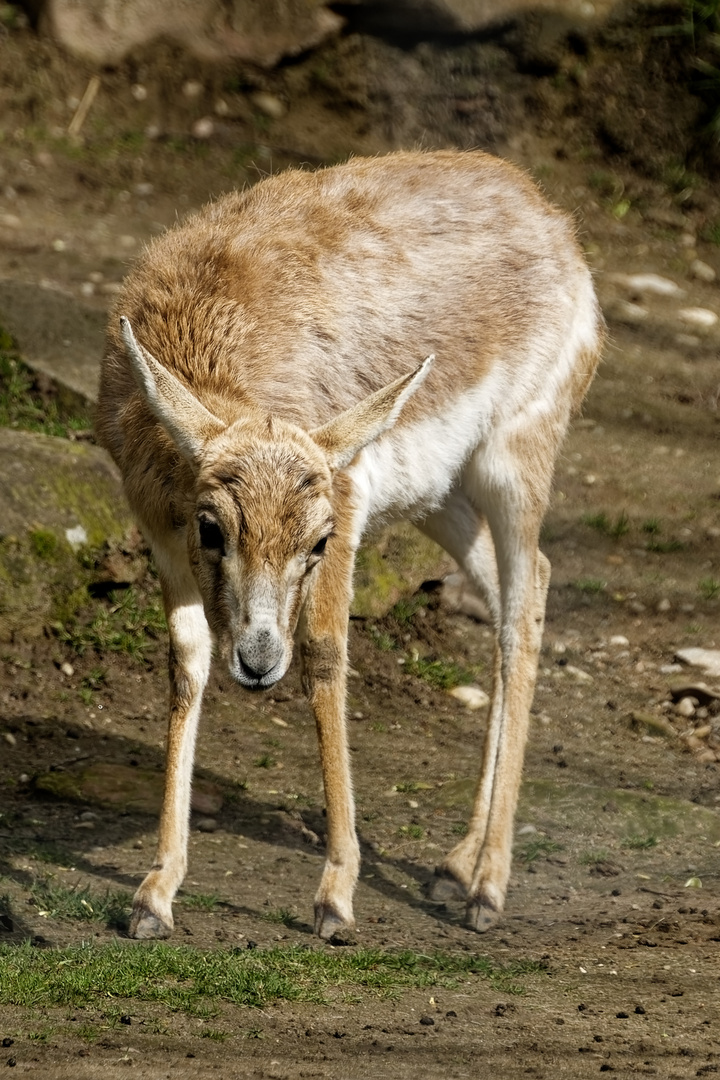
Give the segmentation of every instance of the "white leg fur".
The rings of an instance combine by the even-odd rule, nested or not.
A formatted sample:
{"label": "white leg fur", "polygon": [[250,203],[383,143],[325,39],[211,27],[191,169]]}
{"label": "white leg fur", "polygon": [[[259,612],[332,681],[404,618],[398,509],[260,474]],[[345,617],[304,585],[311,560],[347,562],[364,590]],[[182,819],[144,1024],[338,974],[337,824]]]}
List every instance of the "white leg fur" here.
{"label": "white leg fur", "polygon": [[188,565],[184,573],[180,573],[177,561],[171,580],[162,574],[163,555],[156,550],[156,558],[159,565],[170,638],[170,711],[167,743],[165,789],[160,821],[157,852],[153,866],[134,896],[129,936],[140,938],[168,937],[173,929],[172,901],[186,873],[192,775],[197,730],[203,695],[211,664],[211,637],[195,582]]}

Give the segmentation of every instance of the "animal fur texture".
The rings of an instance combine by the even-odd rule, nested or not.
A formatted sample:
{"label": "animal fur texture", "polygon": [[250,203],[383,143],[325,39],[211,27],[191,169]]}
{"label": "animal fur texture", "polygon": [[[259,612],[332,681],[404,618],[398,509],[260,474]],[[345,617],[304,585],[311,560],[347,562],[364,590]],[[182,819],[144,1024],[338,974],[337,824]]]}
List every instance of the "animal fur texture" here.
{"label": "animal fur texture", "polygon": [[353,923],[352,896],[360,867],[345,724],[348,614],[355,552],[365,531],[378,523],[409,519],[452,554],[485,599],[497,630],[493,693],[477,790],[467,833],[437,869],[435,895],[464,897],[469,926],[485,930],[502,912],[510,870],[512,831],[551,569],[537,547],[556,457],[571,415],[580,405],[601,354],[603,327],[591,280],[568,218],[546,202],[529,179],[513,166],[480,152],[398,153],[321,170],[286,172],[221,198],[151,243],[125,282],[109,321],[96,431],[122,471],[129,502],[155,554],[170,632],[170,706],[166,782],[156,861],[135,896],[130,932],[138,937],[166,937],[172,930],[172,900],[185,874],[194,744],[214,638],[236,682],[252,691],[272,687],[285,672],[298,641],[306,693],[316,717],[328,818],[327,860],[315,902],[316,930],[323,938]]}

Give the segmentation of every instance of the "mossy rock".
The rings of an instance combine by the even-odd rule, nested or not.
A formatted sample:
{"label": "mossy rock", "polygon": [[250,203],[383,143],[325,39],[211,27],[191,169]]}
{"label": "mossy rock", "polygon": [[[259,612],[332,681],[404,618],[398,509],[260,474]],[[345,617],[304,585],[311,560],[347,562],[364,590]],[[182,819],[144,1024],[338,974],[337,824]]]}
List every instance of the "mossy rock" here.
{"label": "mossy rock", "polygon": [[451,572],[456,566],[444,551],[409,524],[401,524],[387,528],[382,534],[361,547],[357,557],[354,582],[355,592],[351,613],[357,616],[379,618],[386,614],[400,599],[414,594],[424,581],[440,578]]}

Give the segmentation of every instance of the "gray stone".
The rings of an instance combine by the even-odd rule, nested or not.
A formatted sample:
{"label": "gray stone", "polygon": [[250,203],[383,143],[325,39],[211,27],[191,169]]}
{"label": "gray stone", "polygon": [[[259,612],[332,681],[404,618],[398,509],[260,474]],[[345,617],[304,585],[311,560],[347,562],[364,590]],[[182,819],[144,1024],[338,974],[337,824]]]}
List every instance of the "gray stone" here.
{"label": "gray stone", "polygon": [[324,0],[257,0],[166,0],[162,3],[150,0],[45,0],[40,21],[41,30],[50,35],[72,54],[98,65],[118,63],[135,49],[163,37],[174,41],[202,60],[215,62],[233,58],[267,67],[274,65],[285,56],[293,56],[318,45],[342,27],[344,21],[328,8]]}
{"label": "gray stone", "polygon": [[86,401],[94,402],[97,398],[101,357],[103,353],[105,328],[107,321],[107,311],[82,304],[67,294],[18,281],[0,280],[0,325],[16,339],[23,359],[30,367],[45,374],[56,384]]}

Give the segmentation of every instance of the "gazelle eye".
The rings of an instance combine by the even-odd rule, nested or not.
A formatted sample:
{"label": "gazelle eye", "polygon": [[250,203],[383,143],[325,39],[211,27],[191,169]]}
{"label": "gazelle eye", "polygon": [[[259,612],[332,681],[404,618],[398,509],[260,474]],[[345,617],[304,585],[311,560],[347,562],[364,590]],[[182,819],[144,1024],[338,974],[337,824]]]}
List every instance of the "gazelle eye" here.
{"label": "gazelle eye", "polygon": [[199,533],[201,546],[208,550],[218,552],[224,556],[225,551],[225,546],[223,534],[218,524],[214,520],[202,517],[198,520],[199,526]]}
{"label": "gazelle eye", "polygon": [[326,536],[321,538],[311,551],[311,555],[316,557],[320,557],[324,554],[327,542],[328,537]]}

